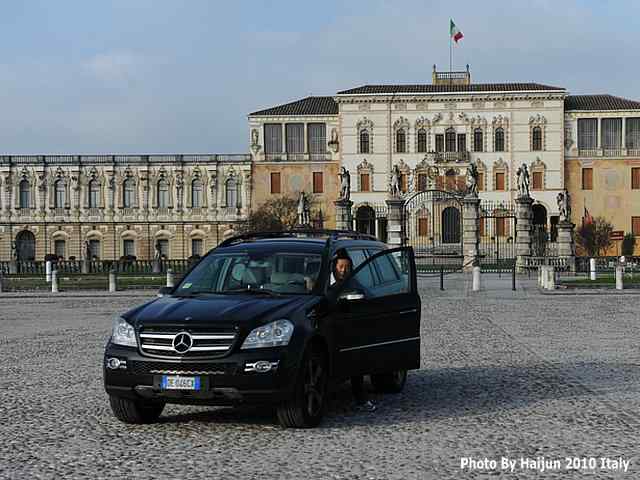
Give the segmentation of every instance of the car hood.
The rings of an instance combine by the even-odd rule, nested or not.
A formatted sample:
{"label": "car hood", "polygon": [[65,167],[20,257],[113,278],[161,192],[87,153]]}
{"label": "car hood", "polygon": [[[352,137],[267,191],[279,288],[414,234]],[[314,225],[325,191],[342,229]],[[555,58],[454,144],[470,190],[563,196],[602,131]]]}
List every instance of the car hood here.
{"label": "car hood", "polygon": [[273,317],[284,316],[311,300],[312,296],[270,297],[237,294],[239,295],[209,295],[190,298],[183,298],[167,296],[159,298],[139,308],[128,313],[125,317],[135,326],[154,326],[199,327],[203,326],[230,327],[245,327],[277,319]]}

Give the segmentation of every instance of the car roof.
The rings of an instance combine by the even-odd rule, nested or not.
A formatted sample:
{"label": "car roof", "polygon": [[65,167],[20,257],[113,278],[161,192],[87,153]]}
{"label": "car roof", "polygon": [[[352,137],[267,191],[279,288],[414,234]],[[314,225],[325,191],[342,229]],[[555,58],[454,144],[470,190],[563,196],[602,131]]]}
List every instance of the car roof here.
{"label": "car roof", "polygon": [[[287,250],[305,252],[321,252],[326,244],[328,237],[278,237],[276,238],[266,238],[248,239],[229,245],[223,245],[216,248],[216,251],[225,252],[256,251],[263,250],[280,250],[285,244]],[[368,247],[386,248],[386,244],[382,242],[372,240],[350,239],[346,238],[344,239],[335,239],[332,243],[332,252],[341,248],[358,247],[364,248]]]}

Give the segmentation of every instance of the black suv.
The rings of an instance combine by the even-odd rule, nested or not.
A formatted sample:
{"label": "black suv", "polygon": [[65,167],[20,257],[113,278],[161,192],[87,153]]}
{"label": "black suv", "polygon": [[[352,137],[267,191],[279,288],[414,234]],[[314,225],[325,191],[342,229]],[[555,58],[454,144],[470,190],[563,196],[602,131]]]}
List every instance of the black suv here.
{"label": "black suv", "polygon": [[[224,241],[193,266],[175,288],[161,290],[161,296],[116,318],[104,358],[104,381],[113,412],[118,419],[130,423],[156,422],[166,403],[218,405],[255,404],[275,404],[280,424],[289,427],[308,427],[317,425],[322,417],[329,388],[353,376],[370,375],[374,388],[381,392],[400,392],[404,386],[408,370],[420,367],[420,299],[417,293],[414,256],[411,247],[390,249],[374,237],[353,232],[323,230],[241,235]],[[344,282],[335,282],[332,271],[336,252],[342,249],[346,251],[354,267]]]}

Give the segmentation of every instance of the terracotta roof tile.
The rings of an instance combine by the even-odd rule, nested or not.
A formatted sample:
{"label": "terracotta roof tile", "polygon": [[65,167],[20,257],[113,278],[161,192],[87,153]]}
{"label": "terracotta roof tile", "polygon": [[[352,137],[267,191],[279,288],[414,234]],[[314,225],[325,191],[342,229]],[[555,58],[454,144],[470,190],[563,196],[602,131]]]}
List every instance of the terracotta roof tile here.
{"label": "terracotta roof tile", "polygon": [[338,115],[338,105],[331,96],[311,96],[300,100],[251,113],[250,116],[278,116],[301,115]]}
{"label": "terracotta roof tile", "polygon": [[602,94],[598,95],[571,95],[566,97],[565,102],[565,111],[588,110],[636,110],[640,109],[640,102],[619,97],[607,94]]}

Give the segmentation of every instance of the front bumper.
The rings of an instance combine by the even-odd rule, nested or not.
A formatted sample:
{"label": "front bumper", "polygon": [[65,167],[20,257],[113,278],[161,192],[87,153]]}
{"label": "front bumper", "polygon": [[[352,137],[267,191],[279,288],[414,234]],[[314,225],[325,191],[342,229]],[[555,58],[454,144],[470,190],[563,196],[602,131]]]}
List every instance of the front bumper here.
{"label": "front bumper", "polygon": [[[168,403],[218,405],[253,404],[278,403],[289,398],[293,392],[299,360],[285,348],[269,348],[235,352],[222,358],[192,361],[167,360],[147,357],[140,354],[137,349],[118,346],[110,343],[106,348],[103,363],[104,383],[106,392],[111,395],[133,399],[145,399],[163,401]],[[163,390],[160,386],[162,375],[200,376],[200,391],[171,390]],[[266,361],[277,366],[266,372],[252,371],[250,365],[260,361]],[[108,358],[116,358],[126,363],[126,368],[107,368]]]}

